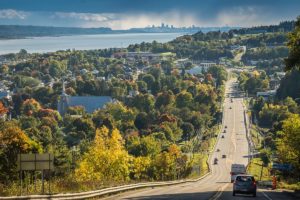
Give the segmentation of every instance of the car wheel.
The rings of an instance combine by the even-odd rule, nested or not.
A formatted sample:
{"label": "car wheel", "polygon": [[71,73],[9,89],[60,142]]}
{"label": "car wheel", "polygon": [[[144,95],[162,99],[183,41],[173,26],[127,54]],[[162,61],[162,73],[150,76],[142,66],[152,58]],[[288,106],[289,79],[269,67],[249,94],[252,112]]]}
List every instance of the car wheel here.
{"label": "car wheel", "polygon": [[256,197],[256,192],[254,192],[253,195],[253,197]]}
{"label": "car wheel", "polygon": [[232,194],[234,197],[236,193],[235,192],[234,190]]}

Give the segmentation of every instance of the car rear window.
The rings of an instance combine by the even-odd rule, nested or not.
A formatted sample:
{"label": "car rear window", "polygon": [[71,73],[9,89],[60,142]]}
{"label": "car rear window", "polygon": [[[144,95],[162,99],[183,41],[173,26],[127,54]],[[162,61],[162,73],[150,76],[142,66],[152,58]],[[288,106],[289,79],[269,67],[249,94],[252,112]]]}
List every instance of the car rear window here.
{"label": "car rear window", "polygon": [[254,177],[248,176],[237,176],[236,179],[236,181],[243,182],[253,182],[254,181]]}

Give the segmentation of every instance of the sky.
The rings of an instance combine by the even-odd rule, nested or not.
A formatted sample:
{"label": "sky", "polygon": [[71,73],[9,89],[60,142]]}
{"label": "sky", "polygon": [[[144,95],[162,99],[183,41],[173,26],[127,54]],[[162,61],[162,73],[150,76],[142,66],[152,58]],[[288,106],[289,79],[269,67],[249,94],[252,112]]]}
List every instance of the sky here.
{"label": "sky", "polygon": [[177,27],[196,25],[202,27],[231,26],[248,27],[252,26],[276,24],[283,21],[296,19],[300,12],[300,0],[0,0],[0,25],[28,25],[51,26],[76,27],[109,27],[113,29],[125,29],[141,27],[145,27],[149,25],[159,26],[162,22]]}

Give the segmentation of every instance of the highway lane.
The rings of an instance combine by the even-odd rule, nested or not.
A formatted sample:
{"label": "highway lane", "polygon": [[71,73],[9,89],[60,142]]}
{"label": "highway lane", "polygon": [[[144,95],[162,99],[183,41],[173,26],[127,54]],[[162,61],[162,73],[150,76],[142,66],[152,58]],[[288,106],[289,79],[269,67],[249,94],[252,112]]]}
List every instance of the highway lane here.
{"label": "highway lane", "polygon": [[[246,137],[246,131],[244,121],[244,112],[245,108],[243,104],[243,98],[238,97],[232,98],[233,102],[231,102],[230,97],[226,96],[224,103],[224,115],[223,119],[222,132],[219,136],[216,146],[216,149],[220,149],[220,152],[214,151],[212,154],[210,163],[212,171],[210,175],[199,181],[194,183],[186,183],[178,185],[162,187],[149,188],[133,191],[131,191],[105,198],[106,200],[119,199],[135,200],[146,199],[153,199],[192,200],[207,199],[211,200],[222,199],[247,199],[247,196],[242,196],[232,197],[232,185],[230,182],[230,172],[231,164],[234,163],[248,164],[248,143]],[[235,91],[236,81],[235,79],[230,79],[226,85],[226,95]],[[259,190],[258,191],[256,199],[268,199],[268,195]],[[219,162],[215,166],[213,163],[214,158],[218,158]],[[222,158],[223,153],[228,158]],[[222,133],[224,129],[226,129],[226,133]],[[220,137],[224,134],[224,138]]]}

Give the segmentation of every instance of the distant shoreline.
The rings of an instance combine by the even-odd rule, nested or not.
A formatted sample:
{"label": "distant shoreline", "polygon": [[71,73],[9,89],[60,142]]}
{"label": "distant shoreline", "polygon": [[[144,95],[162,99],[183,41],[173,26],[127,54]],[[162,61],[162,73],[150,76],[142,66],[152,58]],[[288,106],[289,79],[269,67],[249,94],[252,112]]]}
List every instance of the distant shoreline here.
{"label": "distant shoreline", "polygon": [[37,26],[15,25],[0,25],[0,40],[24,39],[35,37],[59,37],[64,36],[87,35],[93,35],[122,34],[153,34],[155,33],[160,34],[164,33],[169,34],[175,33],[188,34],[193,34],[202,31],[202,32],[217,31],[225,32],[237,27],[194,27],[172,28],[163,28],[159,27],[149,28],[151,27],[145,28],[134,28],[126,30],[114,30],[110,28],[101,27],[99,28],[88,28],[66,27],[59,27]]}
{"label": "distant shoreline", "polygon": [[107,35],[126,35],[143,34],[147,34],[151,35],[160,34],[178,34],[187,35],[192,34],[194,33],[184,32],[131,32],[123,33],[117,32],[113,32],[111,33],[107,33],[89,34],[72,34],[56,35],[52,35],[34,36],[21,37],[11,38],[0,38],[0,41],[9,40],[29,39],[44,38],[52,38],[77,36],[90,36]]}

